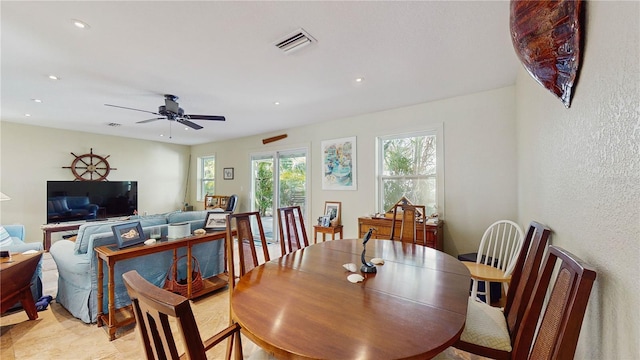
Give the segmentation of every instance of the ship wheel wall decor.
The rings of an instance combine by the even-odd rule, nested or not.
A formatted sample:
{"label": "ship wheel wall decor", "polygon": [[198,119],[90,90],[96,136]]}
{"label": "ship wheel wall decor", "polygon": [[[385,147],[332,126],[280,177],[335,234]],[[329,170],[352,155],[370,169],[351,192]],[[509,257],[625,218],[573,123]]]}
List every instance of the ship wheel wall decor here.
{"label": "ship wheel wall decor", "polygon": [[77,181],[105,181],[111,170],[118,170],[115,168],[111,168],[107,160],[110,155],[104,157],[94,154],[93,153],[92,147],[89,154],[77,155],[72,152],[71,153],[75,158],[71,165],[62,168],[70,168]]}

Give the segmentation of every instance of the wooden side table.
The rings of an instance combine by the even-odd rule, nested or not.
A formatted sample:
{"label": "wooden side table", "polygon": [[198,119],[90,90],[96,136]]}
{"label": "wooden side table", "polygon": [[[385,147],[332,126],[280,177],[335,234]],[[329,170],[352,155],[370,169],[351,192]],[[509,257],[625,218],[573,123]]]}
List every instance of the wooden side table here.
{"label": "wooden side table", "polygon": [[42,258],[43,251],[39,251],[32,254],[21,254],[23,253],[12,254],[11,260],[7,259],[3,259],[0,265],[0,312],[3,313],[11,308],[16,302],[21,302],[22,306],[30,320],[34,320],[38,318],[38,314],[31,290],[31,280],[38,264]]}
{"label": "wooden side table", "polygon": [[325,234],[331,234],[332,238],[332,240],[335,240],[335,234],[338,233],[340,237],[338,238],[343,239],[343,227],[342,225],[338,225],[334,227],[326,227],[315,225],[314,226],[314,244],[317,243],[317,234],[320,233],[322,234],[322,242],[326,241],[325,240]]}

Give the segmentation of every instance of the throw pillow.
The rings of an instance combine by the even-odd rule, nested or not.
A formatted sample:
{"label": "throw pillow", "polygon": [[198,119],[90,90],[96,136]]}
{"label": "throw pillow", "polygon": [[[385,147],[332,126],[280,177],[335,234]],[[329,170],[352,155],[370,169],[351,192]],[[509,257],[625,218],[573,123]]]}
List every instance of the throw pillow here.
{"label": "throw pillow", "polygon": [[12,245],[13,241],[11,237],[4,227],[0,225],[0,246],[7,246]]}

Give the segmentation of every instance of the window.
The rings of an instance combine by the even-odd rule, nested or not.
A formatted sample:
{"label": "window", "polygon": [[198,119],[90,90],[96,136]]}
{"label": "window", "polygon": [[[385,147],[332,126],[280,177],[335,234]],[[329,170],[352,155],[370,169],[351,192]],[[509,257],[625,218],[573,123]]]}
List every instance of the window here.
{"label": "window", "polygon": [[300,149],[280,150],[280,151],[251,154],[252,168],[252,206],[251,211],[259,211],[266,236],[268,241],[278,241],[277,217],[275,209],[287,206],[300,206],[305,218],[308,216],[306,210],[308,187],[307,177],[308,171],[307,165],[308,149],[302,148]]}
{"label": "window", "polygon": [[442,182],[443,176],[441,156],[442,145],[438,142],[441,132],[441,128],[417,133],[387,136],[378,138],[378,166],[377,171],[378,205],[378,212],[384,212],[389,209],[404,196],[415,205],[426,205],[427,215],[436,212],[442,214]]}
{"label": "window", "polygon": [[206,194],[215,195],[215,156],[209,156],[205,157],[199,158],[198,167],[198,176],[199,180],[198,199],[203,201]]}

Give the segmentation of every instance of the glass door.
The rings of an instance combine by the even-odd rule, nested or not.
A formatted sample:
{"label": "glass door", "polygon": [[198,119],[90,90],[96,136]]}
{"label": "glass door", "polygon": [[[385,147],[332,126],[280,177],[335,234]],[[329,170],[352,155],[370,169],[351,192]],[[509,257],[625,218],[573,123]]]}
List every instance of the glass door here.
{"label": "glass door", "polygon": [[296,149],[267,153],[251,154],[252,176],[252,211],[259,212],[267,241],[278,242],[277,213],[277,208],[288,206],[300,206],[306,219],[307,215],[306,209],[307,197],[307,149]]}

